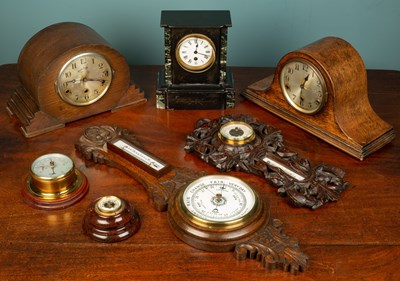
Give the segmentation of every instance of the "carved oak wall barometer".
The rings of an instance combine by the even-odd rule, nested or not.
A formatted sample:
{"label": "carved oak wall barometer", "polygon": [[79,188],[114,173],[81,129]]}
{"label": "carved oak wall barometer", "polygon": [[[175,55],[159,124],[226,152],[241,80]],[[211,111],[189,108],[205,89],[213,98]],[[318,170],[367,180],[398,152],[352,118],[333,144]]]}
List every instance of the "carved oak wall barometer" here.
{"label": "carved oak wall barometer", "polygon": [[138,91],[134,85],[130,85],[130,72],[129,67],[124,57],[91,28],[80,23],[66,22],[52,25],[45,28],[36,34],[26,43],[19,56],[17,68],[21,84],[16,90],[7,104],[7,109],[10,115],[15,115],[20,123],[23,134],[27,137],[32,137],[59,128],[64,127],[66,123],[110,110],[117,109],[124,106],[141,103],[146,101],[142,92]]}
{"label": "carved oak wall barometer", "polygon": [[232,73],[227,70],[226,62],[227,58],[227,28],[231,26],[230,11],[162,11],[161,18],[161,25],[164,29],[165,43],[165,65],[163,70],[159,72],[158,77],[156,99],[157,97],[157,108],[166,109],[222,109],[234,106],[234,97]]}
{"label": "carved oak wall barometer", "polygon": [[277,188],[280,195],[286,196],[291,204],[298,207],[305,207],[316,209],[329,202],[338,200],[341,192],[347,188],[348,184],[343,178],[345,173],[339,168],[324,164],[320,164],[313,167],[307,159],[302,158],[285,146],[281,132],[272,127],[246,115],[227,115],[213,120],[201,119],[196,123],[195,128],[188,136],[185,148],[186,152],[194,152],[198,157],[222,171],[241,171],[250,173],[266,178],[271,185]]}
{"label": "carved oak wall barometer", "polygon": [[219,252],[234,251],[237,259],[242,260],[248,258],[256,259],[261,262],[263,266],[269,269],[279,268],[294,273],[306,269],[308,257],[300,249],[297,240],[285,235],[282,231],[282,224],[281,220],[270,218],[269,209],[266,203],[253,188],[240,179],[225,175],[206,175],[202,172],[197,172],[172,166],[141,148],[132,133],[125,129],[114,126],[95,126],[87,128],[76,144],[76,148],[89,160],[118,168],[125,172],[143,185],[148,193],[156,210],[168,212],[168,219],[171,229],[178,238],[190,245],[203,250]]}
{"label": "carved oak wall barometer", "polygon": [[268,77],[249,86],[243,94],[246,98],[299,127],[309,132],[349,154],[361,160],[391,141],[395,136],[393,128],[379,117],[373,110],[368,100],[367,81],[365,66],[358,52],[347,42],[339,38],[327,37],[285,55],[278,63],[274,76]]}

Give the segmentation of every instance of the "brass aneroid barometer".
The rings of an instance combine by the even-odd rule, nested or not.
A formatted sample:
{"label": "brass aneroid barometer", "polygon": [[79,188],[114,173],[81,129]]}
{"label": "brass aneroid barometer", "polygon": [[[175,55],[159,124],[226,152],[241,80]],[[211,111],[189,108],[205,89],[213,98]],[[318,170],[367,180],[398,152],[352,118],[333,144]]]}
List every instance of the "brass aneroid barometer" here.
{"label": "brass aneroid barometer", "polygon": [[239,145],[245,144],[253,141],[256,135],[252,127],[248,124],[244,122],[240,121],[230,121],[221,126],[218,133],[218,137],[224,142],[228,144]]}
{"label": "brass aneroid barometer", "polygon": [[378,116],[372,108],[368,100],[367,77],[365,66],[359,54],[349,43],[342,39],[334,37],[326,37],[283,56],[276,67],[275,74],[248,86],[243,96],[271,112],[301,128],[360,160],[379,149],[394,139],[395,135],[393,128]]}
{"label": "brass aneroid barometer", "polygon": [[241,180],[232,176],[220,175],[208,175],[195,180],[179,192],[174,198],[168,209],[168,216],[171,228],[179,238],[194,247],[210,251],[228,251],[233,250],[236,244],[243,239],[247,240],[250,236],[269,221],[269,213],[264,201],[260,199],[257,193],[247,184]]}
{"label": "brass aneroid barometer", "polygon": [[126,106],[145,102],[144,94],[131,83],[130,70],[125,58],[94,30],[83,24],[71,22],[64,22],[48,26],[31,37],[20,52],[17,68],[21,84],[16,89],[7,104],[7,110],[9,114],[16,117],[19,122],[23,133],[25,137],[32,137],[63,127],[67,123],[103,112],[117,109]]}
{"label": "brass aneroid barometer", "polygon": [[40,156],[32,162],[29,176],[27,177],[25,185],[22,190],[22,194],[25,201],[30,206],[42,209],[48,209],[48,210],[65,208],[77,202],[85,196],[88,190],[88,183],[85,175],[76,168],[71,158],[63,154],[57,153],[51,153]]}
{"label": "brass aneroid barometer", "polygon": [[86,211],[83,222],[83,230],[86,235],[96,241],[108,243],[119,242],[127,239],[135,234],[139,229],[141,224],[139,215],[137,211],[131,203],[123,198],[112,195],[108,195],[97,199],[90,204]]}

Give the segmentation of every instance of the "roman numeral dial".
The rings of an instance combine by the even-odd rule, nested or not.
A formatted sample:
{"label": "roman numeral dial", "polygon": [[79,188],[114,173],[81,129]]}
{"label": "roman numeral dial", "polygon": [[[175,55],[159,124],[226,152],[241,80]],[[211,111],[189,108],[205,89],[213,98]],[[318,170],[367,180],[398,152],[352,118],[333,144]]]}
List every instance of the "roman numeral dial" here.
{"label": "roman numeral dial", "polygon": [[187,71],[196,73],[203,72],[207,70],[212,66],[215,61],[215,47],[211,39],[201,34],[189,34],[181,39],[178,43],[176,50],[176,58],[179,65]]}

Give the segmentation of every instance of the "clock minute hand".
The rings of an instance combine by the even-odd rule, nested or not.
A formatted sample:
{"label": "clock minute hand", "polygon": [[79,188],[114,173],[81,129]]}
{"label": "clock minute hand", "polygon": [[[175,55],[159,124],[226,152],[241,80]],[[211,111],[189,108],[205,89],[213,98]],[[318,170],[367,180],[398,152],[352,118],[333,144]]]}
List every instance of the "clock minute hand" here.
{"label": "clock minute hand", "polygon": [[206,57],[210,56],[209,55],[197,52],[197,54],[202,55]]}
{"label": "clock minute hand", "polygon": [[93,81],[97,81],[103,83],[105,83],[105,80],[103,79],[87,78],[85,78],[84,77],[83,82]]}

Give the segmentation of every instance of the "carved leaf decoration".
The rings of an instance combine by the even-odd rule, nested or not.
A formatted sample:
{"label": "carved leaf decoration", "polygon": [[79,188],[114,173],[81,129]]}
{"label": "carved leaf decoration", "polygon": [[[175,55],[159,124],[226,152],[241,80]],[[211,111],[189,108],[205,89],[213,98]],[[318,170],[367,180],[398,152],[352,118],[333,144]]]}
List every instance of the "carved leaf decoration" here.
{"label": "carved leaf decoration", "polygon": [[133,134],[126,129],[115,126],[103,125],[101,126],[93,126],[86,129],[84,133],[80,138],[78,143],[75,145],[76,149],[84,155],[87,160],[91,160],[96,163],[107,164],[112,164],[108,162],[107,152],[107,142],[119,137],[123,137],[128,140],[135,145],[140,145],[136,139]]}
{"label": "carved leaf decoration", "polygon": [[206,173],[201,171],[200,172],[191,170],[186,168],[176,168],[176,172],[173,178],[170,179],[160,183],[161,185],[165,186],[169,193],[168,199],[169,198],[173,198],[174,193],[178,191],[182,188],[186,186],[191,182],[201,177],[206,175]]}
{"label": "carved leaf decoration", "polygon": [[[239,171],[251,173],[265,178],[270,184],[278,189],[278,194],[287,198],[290,204],[297,207],[305,207],[316,209],[329,202],[338,200],[341,192],[347,188],[348,184],[343,178],[345,173],[341,169],[323,164],[313,167],[308,160],[300,157],[284,144],[282,132],[247,115],[227,115],[213,120],[201,119],[197,122],[194,131],[188,135],[185,148],[186,152],[194,152],[198,157],[222,171]],[[225,143],[217,136],[222,125],[232,121],[238,121],[245,122],[251,126],[256,136],[252,142],[241,145],[233,145]],[[263,159],[268,155],[279,160],[282,166],[268,164]],[[300,176],[295,177],[287,172],[282,168],[286,168]]]}
{"label": "carved leaf decoration", "polygon": [[272,219],[271,223],[259,230],[255,236],[249,240],[238,244],[235,248],[235,255],[238,260],[243,260],[247,258],[260,261],[261,265],[267,269],[270,270],[281,268],[285,271],[295,274],[300,271],[303,271],[307,268],[308,256],[301,251],[297,240],[290,237],[281,231],[283,223],[277,219]]}

